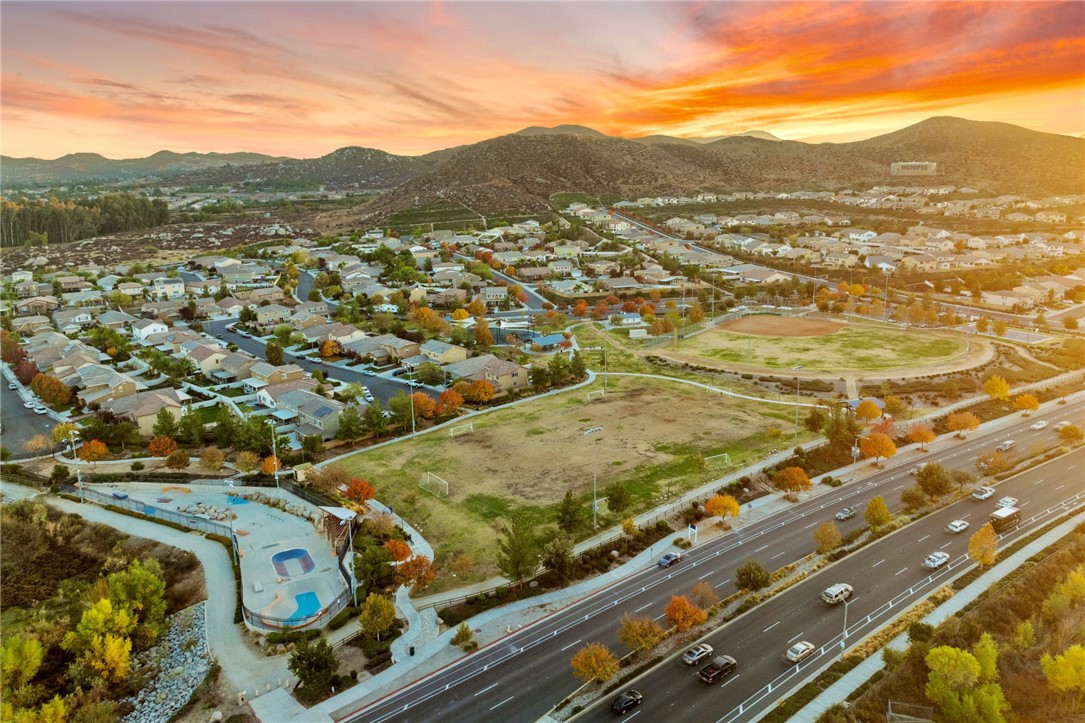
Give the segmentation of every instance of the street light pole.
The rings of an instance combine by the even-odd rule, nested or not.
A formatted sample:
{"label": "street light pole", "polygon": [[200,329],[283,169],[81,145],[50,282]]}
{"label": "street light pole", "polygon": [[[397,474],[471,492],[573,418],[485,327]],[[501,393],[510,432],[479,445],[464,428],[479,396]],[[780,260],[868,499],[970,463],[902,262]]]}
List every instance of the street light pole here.
{"label": "street light pole", "polygon": [[[795,420],[793,446],[797,446],[797,440],[799,420],[799,402],[801,391],[801,377],[796,376],[797,385],[795,409]],[[802,370],[804,366],[800,365],[793,368],[794,371]]]}
{"label": "street light pole", "polygon": [[[592,454],[593,464],[593,530],[597,529],[597,463],[597,455]],[[603,427],[598,426],[587,429],[582,435],[584,437],[603,431]]]}
{"label": "street light pole", "polygon": [[[237,564],[236,539],[233,522],[232,504],[231,497],[231,493],[228,488],[226,492],[226,497],[228,512],[228,518],[230,530],[230,541],[231,557],[234,564]],[[224,487],[231,488],[234,486],[232,481],[224,478]]]}
{"label": "street light pole", "polygon": [[414,438],[416,433],[415,426],[415,410],[413,398],[414,395],[413,388],[411,388],[413,390],[409,394],[410,401],[411,407],[411,422],[412,430],[411,434]]}
{"label": "street light pole", "polygon": [[272,441],[274,466],[274,477],[277,490],[280,488],[279,477],[279,469],[280,465],[277,453],[277,436],[274,422],[271,423],[272,435]]}
{"label": "street light pole", "polygon": [[843,630],[841,644],[841,661],[843,661],[846,648],[847,626],[848,606],[850,605],[850,601],[844,600],[844,617]]}
{"label": "street light pole", "polygon": [[890,276],[890,272],[888,268],[883,268],[883,274],[885,278],[884,304],[883,317],[883,321],[887,321],[888,315],[888,299],[887,295],[888,285],[888,281]]}

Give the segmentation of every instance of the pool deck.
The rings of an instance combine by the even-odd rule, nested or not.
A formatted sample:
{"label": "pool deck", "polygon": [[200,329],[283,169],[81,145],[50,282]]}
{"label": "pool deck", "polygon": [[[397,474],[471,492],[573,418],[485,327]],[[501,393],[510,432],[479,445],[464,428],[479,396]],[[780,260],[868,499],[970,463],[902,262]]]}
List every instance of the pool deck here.
{"label": "pool deck", "polygon": [[[237,538],[241,572],[243,602],[249,611],[287,619],[298,609],[293,596],[308,591],[316,592],[323,607],[348,588],[331,548],[311,520],[266,504],[237,499],[261,494],[274,500],[282,494],[276,489],[249,487],[227,487],[209,484],[173,484],[119,483],[107,485],[87,485],[105,493],[122,489],[133,499],[158,508],[180,512],[200,504],[210,509],[208,516],[228,524],[228,513],[233,513],[233,527]],[[273,554],[295,548],[306,549],[316,566],[309,573],[287,577],[278,574],[271,560]],[[318,508],[281,495],[303,514],[316,514]],[[295,563],[290,569],[298,570]],[[274,610],[266,610],[274,604]]]}

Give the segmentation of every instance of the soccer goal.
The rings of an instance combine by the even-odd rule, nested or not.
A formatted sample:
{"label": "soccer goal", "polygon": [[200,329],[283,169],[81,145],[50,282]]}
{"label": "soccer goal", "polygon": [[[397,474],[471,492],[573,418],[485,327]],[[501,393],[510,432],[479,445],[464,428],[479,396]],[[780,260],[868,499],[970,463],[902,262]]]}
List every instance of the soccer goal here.
{"label": "soccer goal", "polygon": [[719,454],[710,456],[705,458],[706,465],[716,464],[722,461],[727,467],[732,465],[731,459],[728,453]]}
{"label": "soccer goal", "polygon": [[586,395],[586,399],[589,401],[600,398],[604,396],[607,390],[603,389],[592,391]]}
{"label": "soccer goal", "polygon": [[439,498],[447,498],[449,495],[449,485],[447,481],[435,474],[427,471],[422,474],[419,486],[424,490]]}
{"label": "soccer goal", "polygon": [[473,433],[473,422],[461,425],[450,428],[449,433],[450,438],[454,438],[463,434]]}

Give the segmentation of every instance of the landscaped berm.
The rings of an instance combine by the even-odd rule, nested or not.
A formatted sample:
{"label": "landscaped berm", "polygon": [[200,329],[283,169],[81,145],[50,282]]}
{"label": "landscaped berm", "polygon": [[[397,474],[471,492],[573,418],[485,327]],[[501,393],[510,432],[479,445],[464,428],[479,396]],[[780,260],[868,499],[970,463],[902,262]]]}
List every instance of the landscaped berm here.
{"label": "landscaped berm", "polygon": [[788,369],[801,365],[807,370],[844,371],[883,371],[893,369],[931,368],[954,358],[967,348],[959,333],[918,328],[904,329],[873,323],[859,323],[757,314],[733,320],[679,342],[676,350],[686,354],[756,367]]}
{"label": "landscaped berm", "polygon": [[[473,418],[474,431],[451,438],[447,432],[434,433],[358,454],[341,462],[351,472],[370,481],[378,491],[378,497],[420,527],[437,552],[438,566],[457,553],[467,553],[476,563],[471,579],[496,574],[496,529],[513,513],[524,513],[542,533],[554,529],[558,504],[569,489],[577,496],[587,522],[579,536],[589,536],[593,474],[597,474],[600,499],[607,485],[618,481],[631,493],[632,505],[620,515],[604,515],[599,523],[609,526],[634,513],[656,505],[663,494],[681,492],[718,477],[725,470],[703,458],[727,452],[734,464],[741,464],[781,443],[766,434],[771,427],[791,435],[793,420],[792,408],[723,396],[696,386],[656,379],[610,377],[606,396],[585,399],[589,391],[602,389],[601,384],[549,396]],[[425,472],[433,472],[449,484],[448,498],[436,496],[418,486]],[[603,430],[587,436],[582,434],[593,426]],[[456,581],[465,582],[462,571]]]}

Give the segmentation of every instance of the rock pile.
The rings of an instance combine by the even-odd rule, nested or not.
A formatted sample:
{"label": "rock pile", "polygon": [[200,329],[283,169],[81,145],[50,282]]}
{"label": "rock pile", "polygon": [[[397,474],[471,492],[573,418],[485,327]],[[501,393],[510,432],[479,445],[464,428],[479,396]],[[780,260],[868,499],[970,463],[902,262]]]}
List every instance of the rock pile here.
{"label": "rock pile", "polygon": [[187,506],[178,508],[178,511],[182,513],[202,516],[215,521],[228,522],[230,518],[229,512],[216,506],[204,503],[197,503]]}
{"label": "rock pile", "polygon": [[144,676],[145,683],[140,692],[124,701],[134,706],[134,711],[122,720],[126,723],[157,723],[168,720],[187,703],[193,692],[203,681],[211,667],[212,660],[206,644],[205,621],[205,602],[200,602],[170,617],[167,631],[158,644],[137,656],[132,662],[132,673]]}

